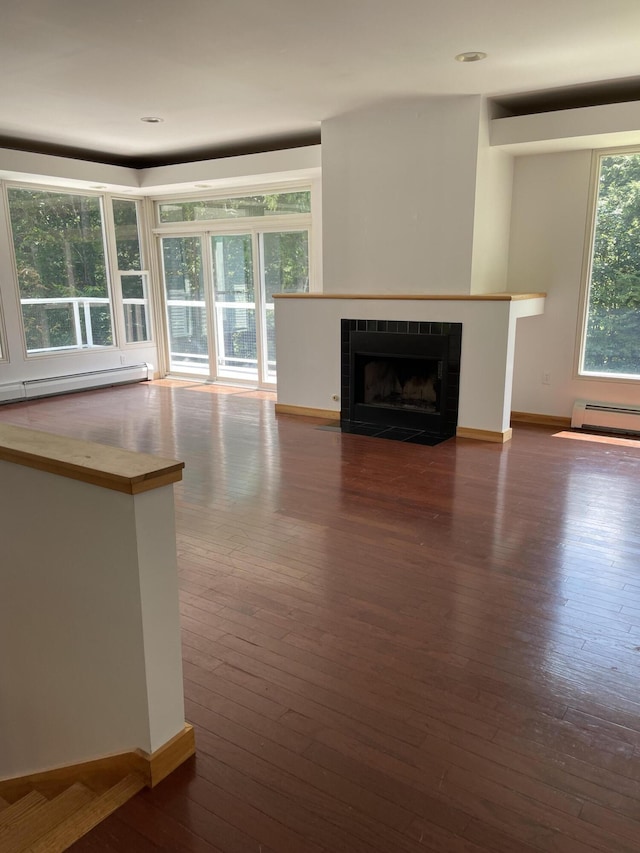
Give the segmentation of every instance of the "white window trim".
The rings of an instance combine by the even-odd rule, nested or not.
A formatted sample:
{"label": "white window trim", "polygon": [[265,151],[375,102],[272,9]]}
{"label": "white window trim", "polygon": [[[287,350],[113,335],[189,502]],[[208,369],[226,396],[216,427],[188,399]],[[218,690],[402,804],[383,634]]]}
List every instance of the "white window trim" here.
{"label": "white window trim", "polygon": [[6,330],[2,300],[2,295],[0,292],[0,364],[10,363],[10,360],[8,346],[8,339]]}
{"label": "white window trim", "polygon": [[[156,341],[153,306],[152,289],[150,280],[151,274],[149,265],[150,253],[146,238],[146,230],[144,226],[145,209],[141,198],[115,194],[104,194],[104,204],[108,222],[106,229],[107,235],[108,261],[114,285],[112,296],[114,311],[117,315],[114,324],[114,336],[117,331],[118,348],[122,350],[137,349],[154,345]],[[138,236],[141,258],[141,270],[119,270],[118,265],[117,245],[113,207],[113,200],[119,200],[136,203],[136,208],[138,228]],[[121,279],[123,275],[138,275],[146,279],[147,289],[147,326],[150,337],[144,341],[127,342],[124,309],[125,302],[122,292]]]}

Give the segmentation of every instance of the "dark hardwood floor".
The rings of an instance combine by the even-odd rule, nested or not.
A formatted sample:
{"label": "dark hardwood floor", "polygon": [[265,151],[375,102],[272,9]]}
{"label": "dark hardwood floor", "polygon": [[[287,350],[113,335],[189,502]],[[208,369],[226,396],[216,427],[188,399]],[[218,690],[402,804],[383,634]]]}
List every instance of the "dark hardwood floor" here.
{"label": "dark hardwood floor", "polygon": [[0,407],[0,420],[182,459],[187,466],[176,496],[187,718],[196,728],[197,755],[153,791],[145,791],[71,849],[75,851],[192,851],[196,853],[531,853],[638,853],[640,849],[640,442],[580,440],[542,428],[515,427],[513,440],[505,446],[455,439],[433,448],[342,434],[310,419],[275,416],[270,395],[168,383],[152,383]]}

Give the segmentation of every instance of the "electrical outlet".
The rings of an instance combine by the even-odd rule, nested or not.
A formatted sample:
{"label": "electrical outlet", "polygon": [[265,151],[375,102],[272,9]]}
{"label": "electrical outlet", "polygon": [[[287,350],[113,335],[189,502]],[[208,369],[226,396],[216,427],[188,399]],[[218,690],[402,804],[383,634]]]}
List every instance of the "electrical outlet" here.
{"label": "electrical outlet", "polygon": [[120,363],[121,365],[125,365],[126,359],[127,358],[123,355],[120,355]]}
{"label": "electrical outlet", "polygon": [[542,384],[546,385],[550,385],[551,383],[551,373],[549,372],[543,372],[542,377]]}

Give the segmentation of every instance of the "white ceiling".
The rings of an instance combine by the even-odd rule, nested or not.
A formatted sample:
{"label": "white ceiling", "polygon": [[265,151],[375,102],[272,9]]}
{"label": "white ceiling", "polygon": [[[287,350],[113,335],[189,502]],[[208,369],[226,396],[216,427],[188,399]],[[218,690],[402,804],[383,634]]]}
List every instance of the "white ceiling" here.
{"label": "white ceiling", "polygon": [[[117,159],[168,160],[240,146],[254,148],[290,139],[316,138],[323,119],[390,97],[465,94],[496,96],[640,76],[640,0],[325,0],[66,0],[20,0],[4,4],[0,21],[0,138],[23,141],[26,149],[45,144],[76,148]],[[489,58],[479,63],[456,63],[454,55],[469,50],[485,51]],[[141,116],[162,116],[162,124],[144,124]]]}

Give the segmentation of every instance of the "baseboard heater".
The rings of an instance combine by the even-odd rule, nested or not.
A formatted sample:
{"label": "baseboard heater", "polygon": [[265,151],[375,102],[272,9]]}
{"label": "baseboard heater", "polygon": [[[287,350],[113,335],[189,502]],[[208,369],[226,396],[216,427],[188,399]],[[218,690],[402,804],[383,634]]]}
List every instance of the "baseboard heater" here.
{"label": "baseboard heater", "polygon": [[599,402],[595,401],[577,400],[573,406],[571,425],[573,429],[591,430],[621,434],[640,435],[640,406]]}
{"label": "baseboard heater", "polygon": [[153,379],[153,366],[147,363],[141,363],[101,370],[40,379],[27,380],[0,385],[0,403],[14,402],[24,399],[30,399],[104,387],[138,382]]}

